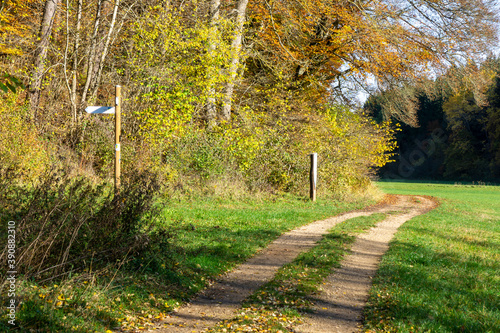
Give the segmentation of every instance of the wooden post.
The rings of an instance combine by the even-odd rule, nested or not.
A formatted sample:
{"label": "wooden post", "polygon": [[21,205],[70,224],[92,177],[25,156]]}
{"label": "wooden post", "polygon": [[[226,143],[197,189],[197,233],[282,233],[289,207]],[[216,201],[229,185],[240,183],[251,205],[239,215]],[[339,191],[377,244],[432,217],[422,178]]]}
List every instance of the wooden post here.
{"label": "wooden post", "polygon": [[115,194],[118,194],[120,189],[120,175],[121,169],[120,171],[121,151],[120,143],[121,129],[121,86],[117,85],[115,88]]}
{"label": "wooden post", "polygon": [[316,201],[316,197],[317,177],[317,153],[314,153],[310,154],[311,165],[310,172],[310,198],[312,201]]}

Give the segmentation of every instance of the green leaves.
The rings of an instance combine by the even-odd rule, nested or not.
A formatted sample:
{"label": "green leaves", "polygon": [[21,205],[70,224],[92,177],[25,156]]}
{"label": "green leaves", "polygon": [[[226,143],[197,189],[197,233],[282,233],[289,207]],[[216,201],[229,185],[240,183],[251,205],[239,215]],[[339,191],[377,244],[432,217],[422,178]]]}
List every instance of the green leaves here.
{"label": "green leaves", "polygon": [[16,93],[16,89],[19,88],[25,89],[25,87],[23,83],[16,77],[7,73],[6,73],[1,76],[0,86],[0,90],[4,92],[4,93],[8,93],[10,91],[14,93]]}

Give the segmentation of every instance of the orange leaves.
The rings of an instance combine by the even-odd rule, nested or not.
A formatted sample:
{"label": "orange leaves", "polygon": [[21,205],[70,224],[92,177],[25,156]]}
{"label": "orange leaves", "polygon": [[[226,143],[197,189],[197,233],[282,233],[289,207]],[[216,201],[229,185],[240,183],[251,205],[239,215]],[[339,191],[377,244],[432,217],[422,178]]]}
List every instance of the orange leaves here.
{"label": "orange leaves", "polygon": [[[475,0],[454,4],[441,0],[432,0],[402,1],[389,4],[385,1],[379,0],[370,1],[296,0],[285,1],[267,0],[253,2],[250,6],[251,28],[255,45],[255,56],[270,74],[285,73],[279,79],[287,81],[291,85],[305,80],[310,83],[316,82],[326,87],[339,80],[349,81],[350,77],[369,74],[373,75],[379,80],[406,79],[424,75],[427,68],[440,64],[448,55],[448,50],[473,50],[475,44],[479,45],[489,38],[477,33],[479,27],[487,28],[487,21],[494,19],[482,0]],[[463,58],[468,56],[466,51],[460,51]],[[457,22],[452,21],[451,16],[456,18]],[[461,24],[464,29],[457,29]],[[455,61],[449,57],[447,61]]]}
{"label": "orange leaves", "polygon": [[310,71],[320,63],[329,62],[330,66],[337,67],[341,66],[338,55],[343,52],[337,52],[337,58],[334,63],[329,59],[335,50],[341,51],[340,46],[348,41],[354,30],[350,25],[352,14],[350,8],[345,8],[336,1],[320,1],[316,0],[302,1],[283,1],[272,1],[258,2],[250,4],[250,11],[255,27],[258,28],[255,40],[258,45],[260,55],[266,58],[267,62],[286,70],[288,78],[296,76],[295,71],[297,65],[307,66]]}

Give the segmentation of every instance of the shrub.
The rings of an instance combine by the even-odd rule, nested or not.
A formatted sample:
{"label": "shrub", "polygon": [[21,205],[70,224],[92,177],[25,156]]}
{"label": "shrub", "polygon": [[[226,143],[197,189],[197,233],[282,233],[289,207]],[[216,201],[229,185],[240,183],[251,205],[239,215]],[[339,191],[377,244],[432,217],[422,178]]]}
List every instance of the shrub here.
{"label": "shrub", "polygon": [[0,94],[0,177],[5,178],[9,173],[9,177],[15,177],[25,181],[35,181],[40,175],[44,173],[49,163],[49,155],[47,151],[47,144],[40,136],[37,130],[33,124],[29,122],[28,117],[27,107],[18,101],[20,97],[16,94]]}
{"label": "shrub", "polygon": [[[54,171],[49,174],[35,187],[21,187],[4,180],[2,193],[0,199],[3,208],[1,212],[2,221],[16,220],[16,238],[17,250],[16,261],[17,269],[28,276],[50,277],[86,267],[85,259],[93,258],[94,262],[106,262],[113,261],[130,251],[147,243],[144,238],[149,224],[143,218],[154,215],[152,208],[153,197],[159,187],[155,176],[147,172],[133,172],[124,177],[120,195],[114,195],[113,190],[109,183],[103,182],[96,184],[83,176],[70,178],[63,171]],[[3,266],[6,262],[7,246],[5,242],[0,257]]]}

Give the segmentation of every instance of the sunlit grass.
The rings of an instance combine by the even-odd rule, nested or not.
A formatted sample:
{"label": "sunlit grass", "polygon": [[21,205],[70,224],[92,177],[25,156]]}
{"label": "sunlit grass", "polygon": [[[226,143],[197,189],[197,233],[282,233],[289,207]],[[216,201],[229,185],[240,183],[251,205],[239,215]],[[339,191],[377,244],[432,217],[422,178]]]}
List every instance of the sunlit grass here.
{"label": "sunlit grass", "polygon": [[399,230],[388,252],[383,259],[372,289],[368,307],[365,312],[365,330],[380,332],[498,332],[500,322],[500,187],[445,184],[381,182],[380,187],[389,193],[432,195],[441,199],[441,206],[425,215],[417,217],[405,223]]}

